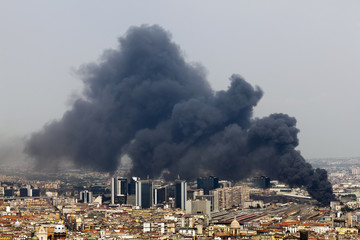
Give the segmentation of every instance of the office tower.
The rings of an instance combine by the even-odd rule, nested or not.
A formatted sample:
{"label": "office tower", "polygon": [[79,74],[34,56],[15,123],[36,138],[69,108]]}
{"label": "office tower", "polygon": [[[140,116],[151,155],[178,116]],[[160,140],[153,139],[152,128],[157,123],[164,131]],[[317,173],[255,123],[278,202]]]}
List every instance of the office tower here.
{"label": "office tower", "polygon": [[176,180],[175,183],[175,208],[180,208],[183,210],[185,210],[185,206],[187,198],[187,185],[186,181],[180,180]]}
{"label": "office tower", "polygon": [[28,197],[28,189],[26,188],[20,188],[20,197]]}
{"label": "office tower", "polygon": [[261,188],[270,188],[271,184],[270,186],[270,178],[268,177],[263,176],[255,178],[254,179],[254,183],[256,187]]}
{"label": "office tower", "polygon": [[80,191],[79,195],[80,199],[80,202],[84,202],[85,195],[85,191]]}
{"label": "office tower", "polygon": [[169,184],[168,191],[168,197],[171,198],[175,198],[175,187],[172,183],[170,186]]}
{"label": "office tower", "polygon": [[87,190],[83,190],[85,191],[81,191],[80,194],[80,200],[84,203],[92,203],[93,201],[93,193]]}
{"label": "office tower", "polygon": [[155,188],[154,189],[154,205],[163,204],[167,202],[168,202],[168,186],[159,186]]}
{"label": "office tower", "polygon": [[136,182],[136,206],[137,206],[141,208],[150,208],[153,204],[153,184],[151,180],[140,180]]}
{"label": "office tower", "polygon": [[126,204],[127,202],[127,186],[128,188],[127,179],[125,178],[115,177],[111,179],[111,204]]}
{"label": "office tower", "polygon": [[136,181],[141,180],[137,177],[132,177],[129,182],[128,185],[128,195],[135,195],[136,193]]}
{"label": "office tower", "polygon": [[4,195],[5,197],[9,197],[13,196],[14,192],[13,189],[5,189],[4,191]]}
{"label": "office tower", "polygon": [[87,195],[87,199],[88,203],[92,203],[93,201],[93,193],[92,192],[88,192]]}
{"label": "office tower", "polygon": [[24,188],[20,188],[20,197],[32,197],[32,190],[31,185],[26,185],[26,187]]}
{"label": "office tower", "polygon": [[34,189],[32,189],[32,197],[40,197],[40,189],[36,188]]}
{"label": "office tower", "polygon": [[202,177],[197,179],[197,189],[203,189],[204,191],[204,195],[208,195],[210,190],[214,189],[219,188],[219,181],[217,177],[210,176],[208,177]]}

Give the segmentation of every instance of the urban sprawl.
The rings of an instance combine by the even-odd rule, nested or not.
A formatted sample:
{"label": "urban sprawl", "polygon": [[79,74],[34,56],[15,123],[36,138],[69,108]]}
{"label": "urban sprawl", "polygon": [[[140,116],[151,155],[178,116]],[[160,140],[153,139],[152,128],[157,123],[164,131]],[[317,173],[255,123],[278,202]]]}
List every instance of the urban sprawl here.
{"label": "urban sprawl", "polygon": [[333,160],[318,160],[313,163],[327,169],[337,201],[331,201],[329,206],[322,206],[312,199],[304,188],[293,188],[266,176],[257,176],[238,182],[234,182],[212,176],[200,176],[193,181],[186,181],[179,178],[172,181],[161,179],[141,179],[136,177],[126,178],[126,168],[112,175],[84,170],[65,169],[55,173],[28,172],[9,167],[1,167],[0,184],[0,240],[13,239],[32,239],[36,240],[57,239],[220,239],[359,239],[360,217],[360,161],[356,159]]}

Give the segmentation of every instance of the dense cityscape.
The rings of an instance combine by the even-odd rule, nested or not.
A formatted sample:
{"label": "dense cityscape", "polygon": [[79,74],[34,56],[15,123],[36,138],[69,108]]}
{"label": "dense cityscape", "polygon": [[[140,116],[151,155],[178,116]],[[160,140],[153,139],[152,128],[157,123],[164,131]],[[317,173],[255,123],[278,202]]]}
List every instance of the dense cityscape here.
{"label": "dense cityscape", "polygon": [[356,103],[360,101],[359,95],[360,33],[359,2],[348,3],[321,1],[141,1],[43,1],[15,1],[1,1],[0,89],[0,240],[119,240],[123,239],[224,240],[246,239],[253,240],[326,240],[360,239],[360,161],[358,144],[360,112]]}
{"label": "dense cityscape", "polygon": [[329,178],[333,186],[336,199],[327,206],[323,206],[309,196],[305,188],[292,188],[276,180],[263,176],[257,176],[237,182],[230,181],[212,176],[200,177],[193,181],[178,180],[168,181],[164,179],[141,179],[134,177],[129,178],[123,177],[128,169],[121,169],[114,175],[99,173],[87,170],[66,169],[55,173],[30,172],[7,166],[2,167],[0,178],[1,239],[166,239],[357,239],[360,225],[360,198],[358,194],[360,187],[360,161],[356,159],[339,160],[314,160],[312,164],[324,167],[329,171]]}

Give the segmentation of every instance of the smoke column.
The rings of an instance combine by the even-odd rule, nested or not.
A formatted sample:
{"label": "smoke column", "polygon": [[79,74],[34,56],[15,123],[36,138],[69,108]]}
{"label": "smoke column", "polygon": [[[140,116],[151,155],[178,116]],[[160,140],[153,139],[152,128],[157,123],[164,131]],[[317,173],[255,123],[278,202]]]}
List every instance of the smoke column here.
{"label": "smoke column", "polygon": [[76,100],[71,108],[60,119],[49,123],[42,130],[31,135],[24,150],[29,156],[37,160],[40,165],[45,166],[65,159],[73,161],[77,166],[88,167],[101,171],[112,172],[116,170],[121,156],[128,155],[132,160],[132,175],[142,177],[156,177],[165,174],[167,178],[173,178],[179,175],[183,178],[193,179],[201,175],[212,174],[225,179],[239,180],[249,176],[256,171],[294,186],[305,186],[312,197],[326,205],[333,198],[332,189],[325,170],[312,168],[295,148],[298,144],[296,119],[284,114],[275,114],[259,119],[252,119],[253,109],[264,94],[260,88],[252,86],[238,75],[231,75],[229,88],[225,91],[213,92],[200,65],[186,63],[178,46],[172,42],[170,34],[158,26],[132,27],[119,41],[119,49],[105,51],[98,63],[85,65],[80,69],[85,87],[83,97]]}

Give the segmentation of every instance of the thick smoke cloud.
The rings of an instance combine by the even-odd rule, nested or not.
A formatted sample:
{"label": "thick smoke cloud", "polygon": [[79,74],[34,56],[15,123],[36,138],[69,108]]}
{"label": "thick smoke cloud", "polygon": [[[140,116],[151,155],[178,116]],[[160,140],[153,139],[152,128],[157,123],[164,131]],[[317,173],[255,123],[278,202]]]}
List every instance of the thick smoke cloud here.
{"label": "thick smoke cloud", "polygon": [[284,114],[275,114],[259,119],[252,119],[253,109],[264,94],[261,89],[252,86],[238,75],[231,76],[229,89],[225,91],[213,92],[200,65],[186,63],[178,46],[171,41],[171,35],[158,26],[142,26],[130,28],[125,36],[119,39],[119,49],[109,50],[104,53],[99,63],[86,65],[81,70],[85,86],[84,97],[76,100],[71,109],[64,114],[62,119],[49,123],[39,132],[33,134],[27,143],[25,151],[28,155],[36,159],[41,166],[64,159],[71,160],[78,166],[86,166],[102,171],[112,172],[117,169],[120,157],[126,154],[132,159],[132,175],[143,177],[149,176],[153,178],[163,175],[171,179],[179,175],[183,178],[193,179],[200,175],[212,174],[227,179],[239,180],[260,171],[269,176],[280,180],[293,186],[305,186],[311,195],[321,203],[328,204],[332,197],[332,188],[327,179],[327,172],[321,169],[313,169],[295,149],[298,144],[296,123],[295,119]]}

